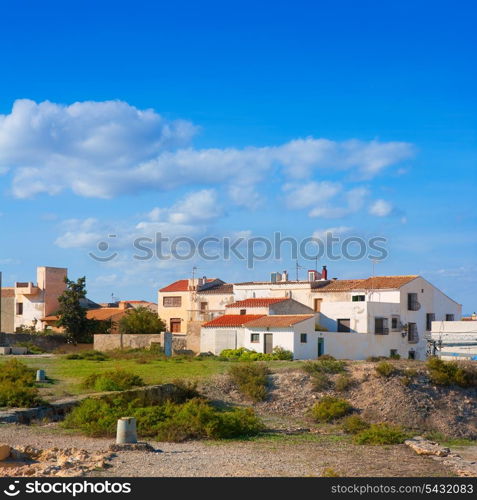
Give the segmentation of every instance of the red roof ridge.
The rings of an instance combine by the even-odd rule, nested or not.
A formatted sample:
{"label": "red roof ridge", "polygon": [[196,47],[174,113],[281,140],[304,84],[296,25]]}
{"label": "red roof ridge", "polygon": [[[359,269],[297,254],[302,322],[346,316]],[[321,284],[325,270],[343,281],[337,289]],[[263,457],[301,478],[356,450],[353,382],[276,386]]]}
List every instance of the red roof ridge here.
{"label": "red roof ridge", "polygon": [[227,305],[225,306],[229,308],[248,307],[265,307],[268,305],[285,301],[290,299],[287,297],[278,297],[274,298],[266,297],[261,298],[250,298],[244,299]]}

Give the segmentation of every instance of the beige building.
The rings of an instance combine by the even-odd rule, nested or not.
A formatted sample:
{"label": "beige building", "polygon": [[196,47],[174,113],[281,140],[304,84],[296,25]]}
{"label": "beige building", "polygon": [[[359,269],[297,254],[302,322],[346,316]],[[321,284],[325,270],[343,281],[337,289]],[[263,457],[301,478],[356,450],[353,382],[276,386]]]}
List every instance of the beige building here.
{"label": "beige building", "polygon": [[14,302],[14,329],[18,328],[22,326],[29,327],[33,327],[40,332],[44,328],[41,319],[54,313],[59,307],[58,297],[62,294],[66,287],[65,280],[67,276],[67,268],[46,267],[42,266],[37,268],[37,283],[27,282],[16,282],[14,288],[15,295]]}
{"label": "beige building", "polygon": [[0,328],[0,332],[9,333],[14,333],[14,321],[15,299],[15,289],[12,287],[5,287],[1,289],[1,305]]}

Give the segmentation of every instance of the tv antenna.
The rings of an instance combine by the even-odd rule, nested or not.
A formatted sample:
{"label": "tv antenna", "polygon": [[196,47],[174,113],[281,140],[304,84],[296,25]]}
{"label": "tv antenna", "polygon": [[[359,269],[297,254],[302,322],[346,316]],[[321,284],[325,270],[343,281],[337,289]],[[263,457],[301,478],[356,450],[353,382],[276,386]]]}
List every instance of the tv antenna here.
{"label": "tv antenna", "polygon": [[298,259],[296,262],[296,280],[298,283],[299,279],[299,270],[304,268],[302,267],[304,266],[302,266],[298,263]]}

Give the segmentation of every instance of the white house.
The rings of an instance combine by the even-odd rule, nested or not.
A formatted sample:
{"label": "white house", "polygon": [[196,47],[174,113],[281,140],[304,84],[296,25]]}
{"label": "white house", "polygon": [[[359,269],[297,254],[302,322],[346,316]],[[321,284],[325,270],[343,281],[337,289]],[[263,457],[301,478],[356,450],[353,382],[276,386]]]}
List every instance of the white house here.
{"label": "white house", "polygon": [[221,316],[203,325],[201,329],[201,352],[209,352],[218,355],[225,349],[234,349],[242,347],[262,353],[272,353],[274,348],[279,347],[291,351],[294,355],[294,359],[315,359],[319,354],[319,333],[315,331],[315,318],[313,314],[288,315],[266,315],[233,314]]}
{"label": "white house", "polygon": [[416,275],[402,276],[377,276],[365,279],[347,280],[328,279],[325,267],[322,272],[308,271],[308,281],[290,281],[286,274],[274,273],[270,282],[251,282],[234,284],[234,295],[236,300],[242,300],[286,297],[305,305],[314,311],[324,353],[345,359],[364,359],[370,356],[387,356],[398,354],[404,358],[425,359],[430,345],[431,323],[435,320],[445,320],[450,321],[461,318],[461,305],[450,298],[422,277]]}
{"label": "white house", "polygon": [[464,359],[477,360],[477,320],[468,320],[464,321],[432,321],[431,339],[433,351],[432,353],[444,359]]}

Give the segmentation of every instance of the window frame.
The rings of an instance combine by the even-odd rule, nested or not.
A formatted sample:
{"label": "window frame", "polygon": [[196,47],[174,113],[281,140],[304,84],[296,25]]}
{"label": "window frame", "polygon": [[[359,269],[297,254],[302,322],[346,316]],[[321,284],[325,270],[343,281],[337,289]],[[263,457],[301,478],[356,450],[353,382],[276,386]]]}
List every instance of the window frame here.
{"label": "window frame", "polygon": [[[375,317],[374,318],[374,334],[377,335],[388,335],[389,333],[389,326],[388,317],[377,316]],[[381,321],[382,322],[382,326],[378,330],[377,325],[377,321]]]}
{"label": "window frame", "polygon": [[[180,296],[164,296],[163,299],[163,307],[171,308],[174,307],[182,307],[182,297]],[[169,302],[170,300],[171,304],[165,302]]]}
{"label": "window frame", "polygon": [[[260,343],[260,333],[251,333],[250,336],[250,343]],[[255,336],[257,339],[258,340],[254,340]]]}
{"label": "window frame", "polygon": [[308,343],[307,333],[300,333],[300,342],[301,344],[305,344]]}

